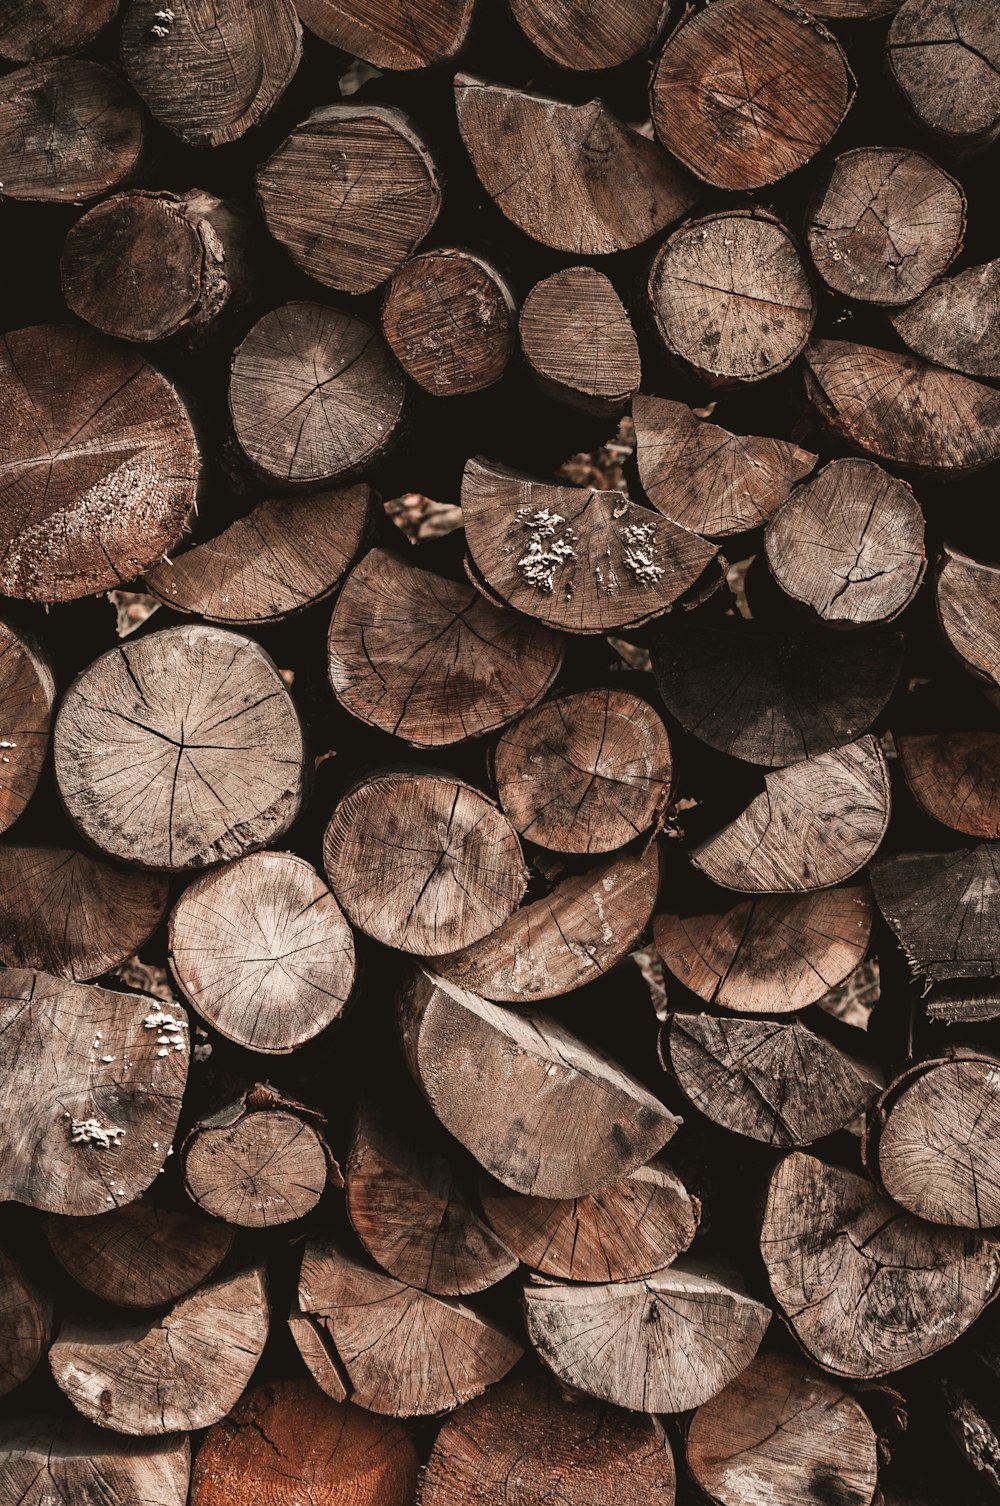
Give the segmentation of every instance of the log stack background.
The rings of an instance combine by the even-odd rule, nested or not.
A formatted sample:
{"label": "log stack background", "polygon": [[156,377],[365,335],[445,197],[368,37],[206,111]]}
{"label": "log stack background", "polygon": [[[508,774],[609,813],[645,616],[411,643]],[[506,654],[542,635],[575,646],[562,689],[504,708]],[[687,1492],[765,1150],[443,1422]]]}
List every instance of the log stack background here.
{"label": "log stack background", "polygon": [[1000,1491],[1000,720],[1000,393],[996,196],[1000,22],[980,0],[711,1],[706,7],[582,0],[297,0],[12,0],[0,9],[0,328],[0,1392],[0,1496],[4,1503],[535,1503],[980,1503]]}

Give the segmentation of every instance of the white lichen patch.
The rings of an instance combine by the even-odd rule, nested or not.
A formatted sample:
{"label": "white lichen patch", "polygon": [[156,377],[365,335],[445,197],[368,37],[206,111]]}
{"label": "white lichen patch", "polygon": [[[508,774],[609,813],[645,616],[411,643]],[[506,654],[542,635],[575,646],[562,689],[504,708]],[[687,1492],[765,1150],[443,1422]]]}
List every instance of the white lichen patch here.
{"label": "white lichen patch", "polygon": [[103,1125],[93,1117],[83,1120],[71,1119],[71,1144],[93,1144],[105,1149],[117,1147],[126,1133],[125,1128]]}
{"label": "white lichen patch", "polygon": [[569,561],[576,558],[577,535],[567,524],[563,516],[547,508],[535,509],[523,507],[516,514],[517,520],[529,535],[527,547],[518,562],[518,568],[527,584],[546,593],[553,592],[556,573]]}
{"label": "white lichen patch", "polygon": [[182,1018],[162,1009],[158,1009],[149,1013],[143,1020],[144,1029],[157,1031],[156,1044],[160,1049],[155,1053],[159,1057],[167,1056],[170,1047],[177,1051],[184,1051],[186,1042],[184,1033],[188,1030],[187,1022]]}
{"label": "white lichen patch", "polygon": [[624,563],[639,585],[651,585],[660,580],[664,573],[663,567],[656,562],[656,531],[654,522],[628,524],[622,531]]}

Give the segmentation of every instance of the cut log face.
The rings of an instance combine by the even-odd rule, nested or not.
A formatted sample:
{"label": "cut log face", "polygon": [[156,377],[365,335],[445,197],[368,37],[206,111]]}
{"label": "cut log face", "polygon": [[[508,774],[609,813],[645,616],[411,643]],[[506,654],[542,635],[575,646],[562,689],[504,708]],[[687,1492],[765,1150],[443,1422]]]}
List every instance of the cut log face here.
{"label": "cut log face", "polygon": [[726,1130],[775,1147],[803,1146],[852,1124],[873,1105],[882,1087],[876,1072],[854,1063],[847,1055],[797,1021],[718,1018],[707,1014],[673,1014],[666,1032],[668,1061],[678,1085],[696,1109]]}
{"label": "cut log face", "polygon": [[968,1328],[994,1294],[1000,1272],[1000,1247],[995,1241],[974,1233],[936,1227],[902,1211],[864,1178],[796,1151],[783,1160],[772,1175],[761,1233],[761,1249],[774,1296],[784,1310],[800,1345],[816,1362],[833,1373],[867,1380],[901,1369],[943,1349]]}
{"label": "cut log face", "polygon": [[0,961],[10,968],[38,968],[78,982],[97,978],[140,950],[166,915],[169,883],[162,875],[125,870],[76,850],[5,844],[0,847]]}
{"label": "cut log face", "polygon": [[675,1506],[675,1469],[668,1441],[658,1433],[652,1419],[624,1416],[584,1398],[565,1399],[553,1383],[540,1375],[509,1380],[465,1405],[446,1421],[436,1438],[422,1483],[422,1506],[462,1506],[474,1500],[481,1506],[505,1506],[512,1501],[539,1502],[553,1496],[566,1506]]}
{"label": "cut log face", "polygon": [[86,837],[109,855],[144,866],[178,870],[230,859],[282,836],[297,816],[302,797],[304,745],[299,717],[272,661],[255,642],[238,635],[199,625],[168,629],[102,655],[77,678],[63,698],[54,733],[56,777],[67,812]]}
{"label": "cut log face", "polygon": [[268,1300],[262,1270],[253,1268],[202,1287],[150,1322],[121,1328],[95,1327],[73,1321],[65,1322],[49,1356],[54,1379],[76,1409],[89,1420],[120,1433],[149,1436],[208,1427],[229,1412],[241,1396],[262,1353],[268,1332]]}
{"label": "cut log face", "polygon": [[928,979],[948,981],[962,978],[985,980],[1000,976],[1000,958],[996,957],[995,941],[1000,925],[1000,844],[986,843],[954,852],[897,854],[878,863],[871,874],[877,904],[896,935],[912,967]]}
{"label": "cut log face", "polygon": [[668,1165],[654,1161],[591,1196],[565,1201],[516,1194],[495,1181],[485,1182],[480,1195],[485,1215],[509,1250],[530,1267],[558,1280],[588,1282],[631,1281],[667,1267],[691,1244],[700,1219],[700,1206]]}
{"label": "cut log face", "polygon": [[578,106],[459,73],[455,81],[457,115],[462,138],[479,179],[502,213],[527,235],[545,245],[580,256],[604,255],[637,246],[681,217],[694,203],[693,187],[655,143],[618,120],[599,99]]}
{"label": "cut log face", "polygon": [[302,56],[302,33],[292,0],[194,0],[158,26],[146,0],[132,0],[122,25],[121,57],[132,84],[157,119],[193,147],[217,147],[239,139],[274,107],[293,78]]}
{"label": "cut log face", "polygon": [[[32,1374],[48,1348],[52,1337],[52,1306],[50,1298],[41,1291],[6,1251],[0,1248],[0,1397],[16,1388]],[[0,1462],[0,1478],[3,1467]]]}
{"label": "cut log face", "polygon": [[236,1501],[266,1500],[269,1506],[290,1506],[306,1499],[318,1506],[410,1506],[416,1487],[420,1461],[405,1428],[370,1415],[355,1405],[326,1398],[309,1380],[279,1380],[257,1388],[244,1397],[231,1416],[216,1424],[200,1445],[192,1478],[191,1506],[227,1506]]}
{"label": "cut log face", "polygon": [[126,1439],[62,1414],[28,1419],[13,1419],[0,1426],[0,1497],[21,1506],[74,1506],[104,1500],[143,1502],[143,1506],[187,1506],[190,1471],[190,1442],[186,1435],[150,1440]]}
{"label": "cut log face", "polygon": [[301,1312],[295,1296],[287,1322],[294,1342],[309,1373],[322,1392],[333,1400],[341,1402],[348,1398],[350,1387],[346,1374],[320,1321],[312,1315]]}
{"label": "cut log face", "polygon": [[975,472],[1000,457],[1000,395],[993,389],[954,372],[926,364],[914,356],[841,341],[817,340],[805,352],[807,393],[823,420],[849,443],[881,459],[917,470]]}
{"label": "cut log face", "polygon": [[256,1052],[286,1053],[312,1039],[339,1017],[354,985],[355,953],[352,933],[333,895],[308,862],[290,853],[255,853],[205,875],[184,891],[171,914],[168,943],[170,966],[187,999],[205,1020],[229,1039]]}
{"label": "cut log face", "polygon": [[522,1355],[522,1348],[495,1323],[456,1300],[429,1295],[359,1263],[324,1242],[310,1241],[305,1250],[299,1286],[300,1308],[320,1316],[347,1370],[355,1402],[369,1411],[400,1417],[422,1416],[448,1410],[477,1395],[506,1374]]}
{"label": "cut log face", "polygon": [[946,270],[961,248],[966,222],[966,200],[960,184],[923,153],[898,148],[862,147],[837,156],[822,196],[811,213],[807,229],[808,244],[817,271],[830,288],[855,300],[881,305],[905,305],[920,295]]}
{"label": "cut log face", "polygon": [[145,584],[156,597],[175,610],[223,624],[248,624],[281,620],[331,595],[361,548],[369,522],[371,493],[366,483],[359,483],[334,490],[265,500],[217,536],[146,572]]}
{"label": "cut log face", "polygon": [[765,789],[734,821],[691,851],[692,864],[719,885],[741,892],[787,893],[831,887],[852,877],[874,856],[886,832],[890,807],[889,783],[884,754],[872,736],[765,776]]}
{"label": "cut log face", "polygon": [[0,741],[3,745],[0,761],[0,831],[6,831],[24,810],[38,783],[48,750],[52,708],[56,692],[54,677],[46,656],[9,623],[0,619]]}
{"label": "cut log face", "polygon": [[551,893],[517,910],[487,938],[459,951],[433,958],[434,969],[455,984],[492,1000],[520,1004],[566,994],[606,974],[638,944],[650,921],[660,885],[660,861],[655,843],[640,854],[621,854],[581,874],[573,874],[558,883]]}
{"label": "cut log face", "polygon": [[545,389],[561,399],[600,411],[625,406],[642,379],[638,343],[625,309],[608,277],[592,268],[580,266],[561,270],[536,283],[526,298],[519,319],[521,347],[530,369]]}
{"label": "cut log face", "polygon": [[316,484],[331,481],[373,460],[387,444],[401,416],[405,382],[380,338],[367,323],[335,309],[311,302],[293,302],[267,313],[253,328],[234,354],[229,400],[236,436],[253,467],[265,480],[285,484]]}
{"label": "cut log face", "polygon": [[35,63],[8,73],[0,81],[0,179],[5,199],[55,203],[92,198],[118,188],[137,168],[143,145],[143,119],[135,97],[118,72],[90,60],[59,58],[51,62]]}
{"label": "cut log face", "polygon": [[622,846],[651,827],[669,798],[672,768],[670,745],[665,726],[648,702],[630,692],[597,689],[556,697],[525,716],[500,738],[493,760],[501,805],[522,837],[547,849],[568,853],[606,853]]}
{"label": "cut log face", "polygon": [[1000,733],[989,731],[971,731],[921,736],[896,736],[895,741],[901,767],[910,790],[921,809],[932,818],[953,829],[979,838],[1000,839]]}
{"label": "cut log face", "polygon": [[611,5],[597,0],[512,0],[511,10],[518,24],[537,49],[560,67],[577,70],[604,70],[628,61],[653,43],[666,19],[668,7],[663,0],[612,0]]}
{"label": "cut log face", "polygon": [[[793,240],[781,222],[760,210],[726,212],[687,222],[666,241],[653,262],[649,280],[649,299],[659,332],[668,351],[686,363],[698,375],[712,382],[755,382],[782,371],[804,350],[817,312],[812,289]],[[762,0],[772,10],[771,0]]]}
{"label": "cut log face", "polygon": [[184,1150],[184,1174],[187,1193],[202,1211],[239,1227],[263,1229],[299,1220],[315,1207],[325,1190],[329,1168],[328,1153],[316,1128],[301,1115],[278,1107],[257,1108],[244,1097],[198,1124],[187,1137]]}
{"label": "cut log face", "polygon": [[642,487],[653,506],[667,518],[685,528],[712,537],[722,537],[761,526],[787,498],[794,483],[808,475],[816,465],[817,456],[785,440],[738,435],[698,417],[686,404],[641,394],[634,398],[632,408],[636,434],[636,456]]}
{"label": "cut log face", "polygon": [[535,704],[550,687],[563,663],[563,641],[544,627],[489,604],[471,585],[443,578],[381,549],[374,549],[352,570],[337,599],[327,642],[330,681],[337,699],[352,715],[417,747],[446,746],[496,730]]}
{"label": "cut log face", "polygon": [[866,731],[892,696],[901,670],[903,641],[895,632],[875,632],[846,639],[810,625],[791,630],[731,617],[717,621],[671,620],[658,631],[651,648],[653,670],[665,706],[687,731],[712,747],[747,762],[765,766],[784,766],[830,752]]}
{"label": "cut log face", "polygon": [[871,19],[890,14],[897,10],[903,0],[814,0],[810,8],[812,13],[825,19]]}
{"label": "cut log face", "polygon": [[678,1265],[639,1281],[587,1286],[551,1284],[528,1285],[525,1292],[527,1330],[538,1355],[562,1382],[627,1410],[653,1413],[686,1411],[713,1397],[749,1364],[756,1353],[770,1320],[769,1309],[726,1280],[692,1265],[689,1270]]}
{"label": "cut log face", "polygon": [[299,0],[295,0],[297,11],[304,24],[324,41],[379,68],[406,71],[425,68],[453,57],[463,45],[472,19],[474,0],[430,0],[416,12],[403,0]]}
{"label": "cut log face", "polygon": [[117,8],[117,0],[81,0],[68,10],[62,0],[12,0],[0,23],[0,56],[19,62],[27,62],[55,55],[67,55],[85,48],[111,20]]}
{"label": "cut log face", "polygon": [[698,1409],[691,1423],[686,1442],[687,1463],[697,1485],[718,1506],[743,1506],[752,1501],[767,1501],[773,1506],[822,1506],[836,1499],[838,1506],[870,1506],[878,1485],[878,1443],[871,1423],[859,1403],[828,1377],[788,1355],[762,1354],[717,1396]]}
{"label": "cut log face", "polygon": [[328,105],[312,112],[259,168],[256,175],[257,194],[270,234],[286,249],[296,266],[320,283],[350,293],[370,292],[391,276],[432,228],[441,206],[440,184],[428,149],[403,114],[392,106],[348,104]]}
{"label": "cut log face", "polygon": [[909,348],[924,359],[974,377],[993,378],[1000,376],[1000,259],[965,270],[934,285],[910,306],[893,314],[890,321],[897,333]]}
{"label": "cut log face", "polygon": [[775,581],[787,595],[811,608],[821,620],[833,626],[858,626],[894,620],[910,603],[920,587],[926,563],[923,513],[909,486],[869,460],[841,459],[826,465],[812,480],[796,488],[768,523],[764,541],[767,560]]}
{"label": "cut log face", "polygon": [[886,1092],[877,1121],[877,1169],[883,1186],[894,1201],[932,1223],[984,1230],[1000,1225],[1000,1182],[995,1151],[1000,1133],[1000,1059],[983,1053],[962,1052],[953,1059],[927,1062],[908,1072]]}
{"label": "cut log face", "polygon": [[502,376],[515,349],[516,304],[512,290],[501,272],[485,258],[463,248],[443,247],[408,258],[396,272],[387,291],[382,314],[382,327],[387,343],[408,376],[432,396],[446,397],[479,391],[495,383]]}
{"label": "cut log face", "polygon": [[231,1251],[235,1231],[225,1224],[204,1218],[193,1212],[162,1209],[148,1203],[135,1203],[108,1213],[86,1218],[50,1215],[44,1223],[49,1243],[60,1264],[83,1287],[105,1301],[121,1307],[149,1308],[174,1302],[210,1277]]}
{"label": "cut log face", "polygon": [[1000,41],[988,13],[974,0],[908,0],[897,13],[888,34],[887,49],[889,68],[905,100],[921,124],[950,146],[987,145],[1000,132]]}
{"label": "cut log face", "polygon": [[0,1083],[0,1196],[48,1211],[82,1216],[102,1212],[140,1196],[163,1166],[177,1123],[188,1063],[186,1014],[176,1006],[166,1009],[149,997],[114,992],[25,970],[4,970],[0,1003],[0,1037],[8,1067]]}
{"label": "cut log face", "polygon": [[135,352],[75,326],[33,326],[5,334],[0,355],[0,507],[5,522],[0,530],[0,590],[9,595],[41,602],[65,601],[120,585],[140,574],[183,534],[195,503],[200,460],[189,418],[173,387]]}
{"label": "cut log face", "polygon": [[539,1197],[561,1199],[588,1196],[627,1175],[659,1152],[681,1123],[635,1079],[545,1015],[504,1010],[419,969],[399,1005],[403,1044],[412,1075],[440,1121],[496,1179],[514,1190]]}
{"label": "cut log face", "polygon": [[468,544],[476,567],[496,595],[516,609],[555,628],[574,633],[606,633],[645,622],[667,611],[693,586],[716,558],[715,550],[703,540],[630,501],[623,493],[553,485],[532,481],[507,470],[470,459],[463,477],[462,506]]}
{"label": "cut log face", "polygon": [[957,550],[943,546],[936,581],[936,600],[938,617],[947,642],[956,655],[977,678],[993,686],[1000,686],[1000,567],[978,562]]}
{"label": "cut log face", "polygon": [[[181,332],[193,337],[204,332],[226,309],[247,297],[248,281],[241,242],[244,230],[240,215],[206,192],[195,190],[183,195],[134,190],[103,201],[79,219],[67,235],[60,263],[60,281],[70,310],[107,335],[138,342],[163,340]],[[106,276],[109,262],[119,269],[117,277]]]}
{"label": "cut log face", "polygon": [[508,917],[525,891],[527,876],[517,835],[499,808],[476,788],[452,777],[419,772],[398,772],[368,778],[351,790],[335,809],[324,838],[324,866],[337,899],[354,925],[389,946],[425,957],[474,943],[493,931]]}
{"label": "cut log face", "polygon": [[846,980],[867,954],[872,924],[872,899],[866,885],[801,895],[777,895],[741,903],[722,916],[708,915],[684,917],[674,914],[658,915],[654,922],[655,946],[668,970],[707,1003],[744,1013],[783,1014],[803,1009]]}
{"label": "cut log face", "polygon": [[458,1295],[485,1290],[516,1270],[518,1260],[469,1204],[457,1183],[453,1166],[444,1146],[424,1135],[414,1142],[410,1124],[406,1131],[385,1114],[362,1107],[345,1173],[348,1211],[356,1233],[370,1255],[383,1269],[404,1283],[438,1295]]}
{"label": "cut log face", "polygon": [[651,95],[654,127],[662,144],[702,179],[723,189],[750,189],[775,182],[807,162],[830,140],[850,107],[855,82],[835,37],[791,6],[775,0],[724,0],[722,5],[683,20],[670,36],[654,72]]}

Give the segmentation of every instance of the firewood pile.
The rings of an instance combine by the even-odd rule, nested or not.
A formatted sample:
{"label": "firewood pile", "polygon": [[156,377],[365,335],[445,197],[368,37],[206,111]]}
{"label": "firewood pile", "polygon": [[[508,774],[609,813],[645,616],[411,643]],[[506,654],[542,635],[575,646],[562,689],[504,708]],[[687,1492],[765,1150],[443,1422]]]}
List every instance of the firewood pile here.
{"label": "firewood pile", "polygon": [[0,594],[0,1506],[983,1506],[1000,1489],[1000,1009],[1000,220],[1000,10],[982,0],[314,0],[3,0],[0,4]]}

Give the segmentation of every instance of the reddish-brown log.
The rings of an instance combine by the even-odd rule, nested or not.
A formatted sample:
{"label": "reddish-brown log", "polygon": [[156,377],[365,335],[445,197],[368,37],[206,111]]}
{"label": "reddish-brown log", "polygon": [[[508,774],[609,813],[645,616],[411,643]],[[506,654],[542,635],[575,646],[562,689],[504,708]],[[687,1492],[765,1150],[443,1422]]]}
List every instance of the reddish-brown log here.
{"label": "reddish-brown log", "polygon": [[511,10],[520,27],[539,51],[560,67],[577,70],[605,70],[625,62],[652,45],[667,19],[668,4],[662,0],[593,0],[511,0]]}

